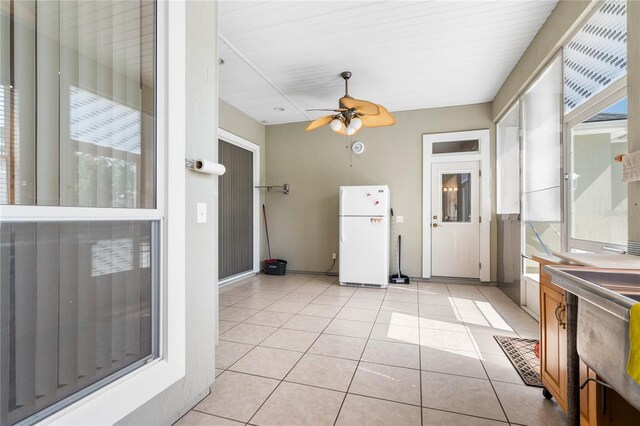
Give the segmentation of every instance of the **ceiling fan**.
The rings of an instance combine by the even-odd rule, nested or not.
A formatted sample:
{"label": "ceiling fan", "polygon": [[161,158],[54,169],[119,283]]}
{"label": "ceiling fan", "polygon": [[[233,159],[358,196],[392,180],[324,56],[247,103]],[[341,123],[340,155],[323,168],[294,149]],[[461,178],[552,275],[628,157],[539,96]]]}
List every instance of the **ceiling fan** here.
{"label": "ceiling fan", "polygon": [[339,99],[339,108],[335,109],[311,109],[306,111],[331,111],[335,113],[312,121],[306,128],[307,132],[329,124],[331,129],[338,133],[351,136],[359,132],[362,127],[377,127],[394,125],[396,121],[386,108],[380,105],[364,100],[356,99],[348,95],[348,81],[353,74],[349,71],[344,71],[339,75],[345,80],[345,95]]}

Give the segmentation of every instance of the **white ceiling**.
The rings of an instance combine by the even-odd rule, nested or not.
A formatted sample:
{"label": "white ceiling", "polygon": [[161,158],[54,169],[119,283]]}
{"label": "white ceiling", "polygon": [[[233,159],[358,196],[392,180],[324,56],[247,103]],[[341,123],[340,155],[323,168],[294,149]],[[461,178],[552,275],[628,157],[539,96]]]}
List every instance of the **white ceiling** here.
{"label": "white ceiling", "polygon": [[[531,1],[427,1],[417,2],[395,1],[378,2],[272,1],[256,2],[222,1],[219,6],[220,56],[225,62],[220,71],[220,98],[257,120],[271,124],[308,120],[326,114],[303,111],[312,108],[333,108],[345,91],[339,73],[345,70],[353,71],[349,95],[381,104],[393,111],[478,103],[491,101],[500,87],[556,4],[558,0],[535,0]],[[286,108],[283,112],[274,111],[275,106]]]}

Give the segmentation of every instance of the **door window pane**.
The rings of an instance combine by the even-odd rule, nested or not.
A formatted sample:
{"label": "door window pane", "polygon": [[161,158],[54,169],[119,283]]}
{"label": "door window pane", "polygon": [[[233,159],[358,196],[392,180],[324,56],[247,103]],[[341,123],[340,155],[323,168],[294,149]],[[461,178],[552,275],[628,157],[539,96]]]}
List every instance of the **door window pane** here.
{"label": "door window pane", "polygon": [[152,283],[157,274],[158,222],[45,222],[3,223],[0,227],[0,283],[2,352],[0,374],[3,390],[0,411],[0,424],[11,424],[59,401],[107,377],[115,381],[113,374],[156,355],[152,333],[152,319],[155,314],[152,304]]}
{"label": "door window pane", "polygon": [[442,174],[442,222],[471,222],[471,173],[456,173],[454,174]]}
{"label": "door window pane", "polygon": [[131,1],[60,1],[24,0],[11,2],[11,7],[2,7],[0,27],[3,32],[0,38],[0,129],[3,147],[0,183],[0,204],[133,208],[155,208],[155,3],[149,0]]}
{"label": "door window pane", "polygon": [[434,142],[432,145],[432,154],[446,154],[451,153],[474,152],[478,152],[479,148],[479,140],[465,140],[463,141],[456,141]]}
{"label": "door window pane", "polygon": [[622,182],[622,164],[615,162],[614,158],[618,155],[627,153],[627,99],[625,98],[576,126],[572,130],[571,158],[572,162],[571,187],[571,237],[576,239],[615,244],[626,245],[628,236],[627,229],[628,205],[627,200],[627,184]]}

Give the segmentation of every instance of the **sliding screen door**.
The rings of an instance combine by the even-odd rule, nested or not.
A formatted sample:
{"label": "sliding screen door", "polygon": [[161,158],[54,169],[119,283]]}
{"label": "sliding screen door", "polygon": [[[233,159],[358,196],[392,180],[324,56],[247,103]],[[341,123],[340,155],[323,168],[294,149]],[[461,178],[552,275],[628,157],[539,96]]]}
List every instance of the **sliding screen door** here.
{"label": "sliding screen door", "polygon": [[0,5],[0,424],[35,423],[160,356],[157,336],[160,253],[164,214],[163,203],[157,202],[163,184],[155,172],[164,169],[156,144],[156,5],[154,1],[99,1],[3,0]]}
{"label": "sliding screen door", "polygon": [[225,165],[226,172],[219,180],[219,276],[220,280],[253,270],[253,197],[254,191],[253,184],[254,180],[253,171],[253,152],[219,139],[219,162]]}

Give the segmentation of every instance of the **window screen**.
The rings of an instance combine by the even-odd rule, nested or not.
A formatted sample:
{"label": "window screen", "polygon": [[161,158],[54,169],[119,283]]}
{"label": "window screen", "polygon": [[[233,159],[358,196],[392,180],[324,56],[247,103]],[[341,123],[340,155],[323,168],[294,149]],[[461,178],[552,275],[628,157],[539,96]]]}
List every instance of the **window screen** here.
{"label": "window screen", "polygon": [[626,0],[606,0],[566,46],[563,51],[565,88],[564,93],[564,110],[565,114],[570,112],[616,80],[626,75],[627,57]]}

